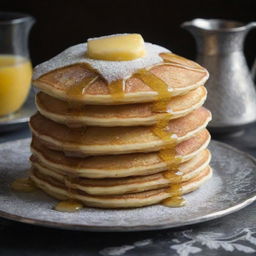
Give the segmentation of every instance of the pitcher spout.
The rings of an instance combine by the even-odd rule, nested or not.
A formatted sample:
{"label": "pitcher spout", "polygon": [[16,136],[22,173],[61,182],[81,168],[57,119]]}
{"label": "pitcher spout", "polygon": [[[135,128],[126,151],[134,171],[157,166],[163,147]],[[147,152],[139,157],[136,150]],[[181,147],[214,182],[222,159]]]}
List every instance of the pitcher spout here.
{"label": "pitcher spout", "polygon": [[193,23],[193,19],[192,21],[186,21],[181,24],[181,27],[189,30],[190,29],[194,28],[195,27]]}
{"label": "pitcher spout", "polygon": [[248,23],[245,27],[246,27],[248,31],[256,27],[256,22],[252,22]]}
{"label": "pitcher spout", "polygon": [[194,32],[200,28],[197,24],[199,22],[201,22],[199,21],[203,19],[193,19],[195,20],[187,21],[183,22],[181,25],[181,27],[189,31],[193,34]]}

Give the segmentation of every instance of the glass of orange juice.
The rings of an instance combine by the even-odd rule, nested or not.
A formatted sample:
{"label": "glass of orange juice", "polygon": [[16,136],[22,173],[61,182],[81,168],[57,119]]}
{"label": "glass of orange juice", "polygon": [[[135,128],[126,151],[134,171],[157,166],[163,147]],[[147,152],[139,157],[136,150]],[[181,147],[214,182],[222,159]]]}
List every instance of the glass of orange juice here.
{"label": "glass of orange juice", "polygon": [[34,22],[34,18],[28,15],[19,13],[0,12],[0,117],[11,114],[20,109],[27,97],[30,89],[32,73],[32,66],[29,58],[28,43],[28,38],[29,32]]}

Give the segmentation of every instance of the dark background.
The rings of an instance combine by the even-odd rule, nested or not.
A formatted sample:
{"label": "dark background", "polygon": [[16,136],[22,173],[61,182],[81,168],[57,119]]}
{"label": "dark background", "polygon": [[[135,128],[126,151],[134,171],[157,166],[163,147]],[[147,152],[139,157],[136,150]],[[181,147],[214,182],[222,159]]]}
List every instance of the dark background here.
{"label": "dark background", "polygon": [[[164,46],[179,54],[189,58],[195,58],[196,49],[194,41],[191,35],[186,31],[179,27],[181,23],[188,20],[199,17],[204,18],[220,18],[237,20],[245,23],[256,20],[256,1],[252,0],[224,0],[220,1],[216,0],[193,0],[189,1],[183,0],[168,1],[158,0],[149,1],[141,0],[78,0],[60,1],[48,0],[34,1],[22,0],[17,1],[9,0],[0,0],[0,11],[13,11],[24,12],[33,15],[37,21],[31,32],[30,39],[30,51],[32,60],[34,65],[39,63],[55,55],[67,47],[71,45],[86,41],[86,38],[116,33],[134,32],[142,34],[145,40]],[[251,65],[256,54],[256,31],[251,31],[247,37],[245,44],[245,52],[249,65]]]}

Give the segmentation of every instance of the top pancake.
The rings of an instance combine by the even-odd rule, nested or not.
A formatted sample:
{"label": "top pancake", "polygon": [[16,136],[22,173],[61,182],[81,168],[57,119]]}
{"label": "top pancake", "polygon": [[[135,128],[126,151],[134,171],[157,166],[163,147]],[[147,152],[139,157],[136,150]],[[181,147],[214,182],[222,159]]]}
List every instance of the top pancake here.
{"label": "top pancake", "polygon": [[[85,104],[102,105],[106,104],[110,105],[117,104],[151,102],[158,100],[158,92],[152,89],[135,74],[123,81],[123,96],[117,99],[115,99],[111,94],[107,82],[96,71],[89,68],[88,65],[82,64],[77,64],[55,70],[44,75],[33,81],[33,84],[42,91],[54,97],[64,100],[75,102],[81,102]],[[159,55],[163,58],[163,62],[146,69],[158,79],[164,82],[173,96],[184,94],[191,90],[197,88],[205,83],[209,75],[206,69],[194,62],[170,53],[164,53]],[[86,83],[90,80],[89,84]]]}

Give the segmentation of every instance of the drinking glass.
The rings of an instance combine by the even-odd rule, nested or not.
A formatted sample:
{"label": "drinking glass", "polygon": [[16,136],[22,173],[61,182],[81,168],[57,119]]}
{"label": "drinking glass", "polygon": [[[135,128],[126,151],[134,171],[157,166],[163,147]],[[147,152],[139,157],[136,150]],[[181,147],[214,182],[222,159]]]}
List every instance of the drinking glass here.
{"label": "drinking glass", "polygon": [[11,114],[20,109],[27,97],[31,86],[32,68],[29,56],[28,45],[28,36],[31,28],[35,21],[34,18],[26,14],[9,12],[0,12],[0,116],[3,116]]}

